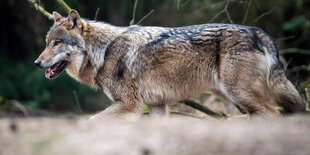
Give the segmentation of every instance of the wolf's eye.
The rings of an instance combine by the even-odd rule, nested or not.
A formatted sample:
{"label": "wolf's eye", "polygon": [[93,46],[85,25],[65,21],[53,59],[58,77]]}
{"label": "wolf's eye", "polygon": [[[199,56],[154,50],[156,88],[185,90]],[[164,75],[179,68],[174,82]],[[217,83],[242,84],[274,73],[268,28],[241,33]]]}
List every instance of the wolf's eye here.
{"label": "wolf's eye", "polygon": [[61,43],[61,40],[57,40],[54,42],[54,46],[56,46]]}

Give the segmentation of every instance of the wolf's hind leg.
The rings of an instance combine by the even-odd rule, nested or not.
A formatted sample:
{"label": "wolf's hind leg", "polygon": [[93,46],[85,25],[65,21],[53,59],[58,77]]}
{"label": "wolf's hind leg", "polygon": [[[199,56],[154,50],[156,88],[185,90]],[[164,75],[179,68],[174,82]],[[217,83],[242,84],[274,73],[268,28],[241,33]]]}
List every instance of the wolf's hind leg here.
{"label": "wolf's hind leg", "polygon": [[223,62],[220,66],[218,77],[216,77],[219,89],[226,97],[230,102],[240,106],[252,114],[258,114],[264,116],[280,116],[279,111],[275,110],[267,101],[265,96],[266,92],[267,83],[266,79],[267,75],[266,63],[263,59],[266,57],[258,51],[240,51],[240,49],[236,49],[235,51],[229,52],[227,57],[223,57]]}
{"label": "wolf's hind leg", "polygon": [[251,79],[251,78],[256,76],[244,76],[248,79],[242,79],[242,77],[237,80],[239,81],[231,82],[234,80],[229,78],[227,79],[223,79],[223,88],[225,89],[225,93],[224,93],[227,97],[228,100],[232,103],[242,107],[244,109],[249,113],[252,114],[258,114],[264,116],[269,116],[274,117],[280,116],[280,115],[279,111],[275,110],[266,100],[264,86],[258,81],[260,80]]}
{"label": "wolf's hind leg", "polygon": [[265,99],[264,97],[260,97],[254,96],[248,95],[250,96],[236,96],[236,98],[238,98],[234,104],[236,104],[240,106],[246,110],[249,114],[257,114],[263,116],[276,117],[281,116],[279,112],[280,111],[275,110]]}
{"label": "wolf's hind leg", "polygon": [[168,106],[164,104],[160,105],[148,105],[149,110],[150,114],[151,117],[153,118],[157,118],[166,117],[168,114]]}

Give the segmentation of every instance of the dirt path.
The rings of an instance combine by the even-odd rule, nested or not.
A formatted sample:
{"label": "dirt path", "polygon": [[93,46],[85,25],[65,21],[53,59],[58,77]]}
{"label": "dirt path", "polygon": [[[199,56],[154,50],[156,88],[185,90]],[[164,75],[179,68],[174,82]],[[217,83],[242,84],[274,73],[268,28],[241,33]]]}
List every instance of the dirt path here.
{"label": "dirt path", "polygon": [[309,116],[296,116],[283,119],[269,120],[271,119],[235,120],[217,120],[209,119],[205,120],[184,118],[171,118],[163,120],[152,120],[146,119],[140,120],[134,119],[102,121],[88,121],[84,118],[65,119],[63,118],[40,118],[12,119],[4,118],[0,119],[0,155],[30,155],[43,154],[94,155],[116,155],[120,154],[131,155],[183,155],[209,154],[213,155],[220,154],[232,154],[241,155],[245,154],[258,155],[286,155],[290,154],[295,155],[310,155],[310,117]]}

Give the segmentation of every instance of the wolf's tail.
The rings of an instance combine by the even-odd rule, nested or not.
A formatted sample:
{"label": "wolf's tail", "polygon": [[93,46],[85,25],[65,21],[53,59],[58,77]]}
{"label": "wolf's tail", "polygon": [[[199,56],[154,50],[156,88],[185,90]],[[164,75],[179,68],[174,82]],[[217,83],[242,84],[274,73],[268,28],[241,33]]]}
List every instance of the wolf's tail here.
{"label": "wolf's tail", "polygon": [[258,41],[258,46],[264,53],[265,58],[264,58],[267,65],[267,89],[271,98],[275,100],[279,105],[283,107],[285,111],[290,112],[302,112],[306,111],[306,104],[297,90],[291,82],[287,78],[284,71],[282,63],[280,62],[277,48],[273,40],[265,33],[259,29],[252,29],[253,33],[255,37]]}
{"label": "wolf's tail", "polygon": [[301,96],[297,90],[294,86],[286,77],[283,68],[279,64],[275,64],[270,68],[268,81],[267,83],[269,92],[271,96],[278,104],[284,108],[286,112],[302,112],[306,111],[306,105]]}

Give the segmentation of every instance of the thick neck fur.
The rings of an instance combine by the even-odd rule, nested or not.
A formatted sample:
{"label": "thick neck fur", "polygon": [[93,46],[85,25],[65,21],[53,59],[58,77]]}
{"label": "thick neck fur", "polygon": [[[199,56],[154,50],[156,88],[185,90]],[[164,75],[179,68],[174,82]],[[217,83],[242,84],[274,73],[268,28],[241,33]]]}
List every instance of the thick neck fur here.
{"label": "thick neck fur", "polygon": [[126,28],[113,26],[107,23],[90,21],[85,21],[83,24],[83,29],[82,36],[84,40],[87,53],[82,55],[81,53],[73,55],[71,65],[68,66],[67,69],[68,74],[77,80],[89,86],[94,88],[98,88],[94,80],[95,76],[96,76],[99,69],[103,66],[104,62],[105,53],[108,45],[119,35],[124,32]]}

